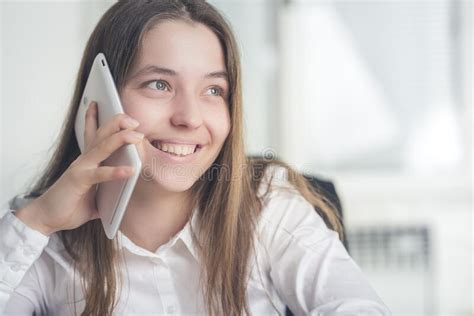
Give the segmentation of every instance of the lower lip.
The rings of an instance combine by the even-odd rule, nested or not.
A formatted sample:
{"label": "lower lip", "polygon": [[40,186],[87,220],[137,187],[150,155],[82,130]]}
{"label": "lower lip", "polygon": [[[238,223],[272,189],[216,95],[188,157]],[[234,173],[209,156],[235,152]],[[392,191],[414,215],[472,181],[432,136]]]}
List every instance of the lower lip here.
{"label": "lower lip", "polygon": [[203,147],[197,148],[195,152],[191,154],[184,156],[177,156],[163,151],[155,147],[149,142],[150,145],[156,154],[158,155],[169,162],[176,163],[189,163],[194,161],[197,157]]}

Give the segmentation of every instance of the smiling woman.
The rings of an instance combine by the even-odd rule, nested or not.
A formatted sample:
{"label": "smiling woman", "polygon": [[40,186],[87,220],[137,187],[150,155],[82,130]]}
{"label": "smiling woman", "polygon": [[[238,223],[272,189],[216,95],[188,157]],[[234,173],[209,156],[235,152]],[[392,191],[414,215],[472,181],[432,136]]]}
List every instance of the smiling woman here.
{"label": "smiling woman", "polygon": [[[102,17],[91,36],[84,53],[68,115],[58,147],[48,167],[26,197],[26,206],[11,209],[0,221],[0,312],[11,314],[99,315],[190,314],[228,315],[256,314],[283,314],[287,306],[296,314],[365,314],[390,315],[389,311],[374,291],[341,243],[342,227],[333,205],[313,189],[304,177],[283,162],[246,158],[243,140],[240,62],[235,40],[230,27],[217,10],[203,0],[122,0],[112,6]],[[95,184],[130,176],[124,169],[101,166],[100,162],[126,143],[136,144],[143,167],[117,236],[114,240],[107,239],[100,224],[95,203]],[[106,55],[126,113],[98,128],[96,104],[91,103],[87,116],[85,142],[89,150],[81,154],[74,135],[73,122],[93,59],[100,51]]]}

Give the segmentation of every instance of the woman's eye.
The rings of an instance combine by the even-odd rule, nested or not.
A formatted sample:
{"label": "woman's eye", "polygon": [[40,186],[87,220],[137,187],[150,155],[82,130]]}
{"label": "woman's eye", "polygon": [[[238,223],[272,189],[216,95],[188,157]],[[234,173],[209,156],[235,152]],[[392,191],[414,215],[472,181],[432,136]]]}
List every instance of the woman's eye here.
{"label": "woman's eye", "polygon": [[159,90],[163,91],[167,91],[165,90],[168,89],[168,86],[165,81],[159,80],[154,80],[150,82],[149,82],[147,86],[147,87],[151,87],[149,88]]}
{"label": "woman's eye", "polygon": [[[166,81],[160,80],[154,80],[149,82],[145,85],[150,88],[156,90],[164,91],[168,91],[169,90],[169,86]],[[208,89],[208,90],[212,96],[222,96],[224,92],[222,88],[217,86],[213,86]]]}
{"label": "woman's eye", "polygon": [[215,96],[221,96],[222,94],[222,89],[219,87],[212,87],[208,90],[212,92],[210,93]]}

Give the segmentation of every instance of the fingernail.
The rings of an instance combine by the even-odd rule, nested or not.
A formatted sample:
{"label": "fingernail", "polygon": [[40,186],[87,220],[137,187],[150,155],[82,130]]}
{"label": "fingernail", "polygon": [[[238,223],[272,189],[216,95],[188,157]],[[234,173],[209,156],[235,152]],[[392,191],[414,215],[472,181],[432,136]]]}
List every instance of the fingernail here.
{"label": "fingernail", "polygon": [[132,127],[133,128],[138,126],[139,124],[139,122],[134,119],[130,118],[126,118],[125,121],[125,122],[128,127]]}
{"label": "fingernail", "polygon": [[88,107],[88,111],[94,112],[95,110],[95,102],[91,102]]}
{"label": "fingernail", "polygon": [[142,140],[144,138],[144,134],[142,133],[137,132],[133,131],[131,133],[131,137],[136,140]]}

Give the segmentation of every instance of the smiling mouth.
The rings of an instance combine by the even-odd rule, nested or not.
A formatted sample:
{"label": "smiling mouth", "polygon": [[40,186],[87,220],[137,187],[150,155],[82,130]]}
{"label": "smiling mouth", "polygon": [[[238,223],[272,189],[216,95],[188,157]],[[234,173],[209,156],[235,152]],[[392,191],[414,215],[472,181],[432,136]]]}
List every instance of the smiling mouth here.
{"label": "smiling mouth", "polygon": [[199,144],[194,145],[172,144],[166,143],[162,144],[160,140],[155,140],[151,142],[152,146],[161,151],[174,156],[179,157],[184,157],[195,153],[201,149],[203,147]]}

